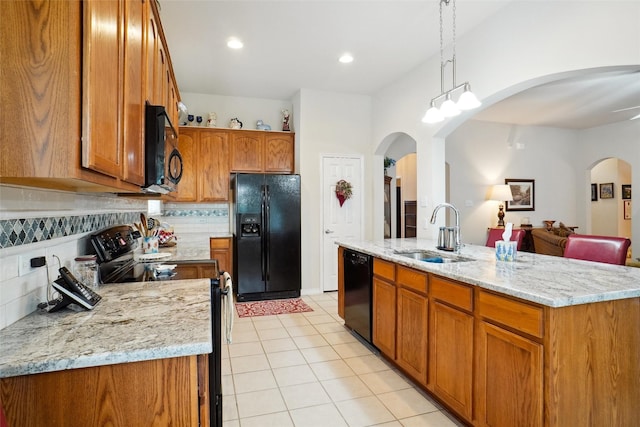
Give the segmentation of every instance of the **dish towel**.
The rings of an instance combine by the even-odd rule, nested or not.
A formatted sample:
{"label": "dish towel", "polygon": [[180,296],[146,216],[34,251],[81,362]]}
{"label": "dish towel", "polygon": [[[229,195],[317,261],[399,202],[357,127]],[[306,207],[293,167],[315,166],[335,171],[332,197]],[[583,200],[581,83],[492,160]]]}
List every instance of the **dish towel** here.
{"label": "dish towel", "polygon": [[234,311],[233,290],[233,286],[232,279],[229,273],[225,272],[223,274],[223,290],[225,293],[224,298],[224,302],[222,305],[223,314],[225,325],[225,336],[227,345],[232,343],[232,331],[234,320]]}

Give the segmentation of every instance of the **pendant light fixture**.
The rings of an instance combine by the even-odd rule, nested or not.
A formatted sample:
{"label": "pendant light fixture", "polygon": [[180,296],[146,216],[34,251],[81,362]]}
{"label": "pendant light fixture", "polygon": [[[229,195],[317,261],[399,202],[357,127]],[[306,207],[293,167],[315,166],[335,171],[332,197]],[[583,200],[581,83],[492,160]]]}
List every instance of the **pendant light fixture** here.
{"label": "pendant light fixture", "polygon": [[[441,94],[433,98],[430,103],[430,107],[427,111],[422,121],[429,124],[441,122],[446,118],[459,115],[462,110],[468,110],[476,108],[482,104],[471,91],[469,81],[456,86],[456,5],[455,0],[440,0],[440,57],[441,79]],[[453,12],[453,32],[452,55],[451,59],[444,60],[443,25],[443,5],[449,6],[452,3]],[[452,66],[452,89],[445,91],[444,87],[445,71],[445,67],[450,62]],[[452,93],[461,89],[464,90],[456,103],[452,98]],[[444,98],[439,108],[435,105]]]}

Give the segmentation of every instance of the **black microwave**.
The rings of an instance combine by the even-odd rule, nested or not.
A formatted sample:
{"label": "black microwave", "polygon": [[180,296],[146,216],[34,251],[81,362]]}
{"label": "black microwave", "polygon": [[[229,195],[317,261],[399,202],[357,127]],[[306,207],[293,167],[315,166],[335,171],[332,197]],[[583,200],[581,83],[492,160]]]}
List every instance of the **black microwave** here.
{"label": "black microwave", "polygon": [[182,176],[183,168],[182,158],[177,148],[177,133],[170,120],[163,106],[147,104],[145,114],[145,184],[142,188],[143,192],[166,194],[175,190]]}

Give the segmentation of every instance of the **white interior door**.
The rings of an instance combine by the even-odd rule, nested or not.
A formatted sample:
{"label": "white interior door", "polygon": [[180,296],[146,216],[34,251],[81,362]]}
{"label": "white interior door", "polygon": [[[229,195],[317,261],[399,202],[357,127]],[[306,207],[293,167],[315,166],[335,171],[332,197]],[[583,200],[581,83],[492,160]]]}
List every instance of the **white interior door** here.
{"label": "white interior door", "polygon": [[[337,273],[337,249],[336,240],[347,239],[361,239],[363,232],[363,203],[364,199],[362,170],[363,158],[358,156],[323,156],[322,161],[323,178],[322,183],[322,204],[323,208],[322,219],[323,226],[322,231],[322,275],[321,282],[324,291],[336,291],[338,286]],[[336,183],[342,179],[352,183],[353,195],[341,207],[335,193]]]}

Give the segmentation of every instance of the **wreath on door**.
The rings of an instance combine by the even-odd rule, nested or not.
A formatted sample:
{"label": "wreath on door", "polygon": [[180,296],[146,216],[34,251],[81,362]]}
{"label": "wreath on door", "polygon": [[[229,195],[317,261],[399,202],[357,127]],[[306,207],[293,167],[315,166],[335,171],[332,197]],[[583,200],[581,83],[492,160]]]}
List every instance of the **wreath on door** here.
{"label": "wreath on door", "polygon": [[336,196],[339,201],[341,208],[345,201],[352,197],[352,187],[351,183],[343,179],[337,182],[335,190]]}

